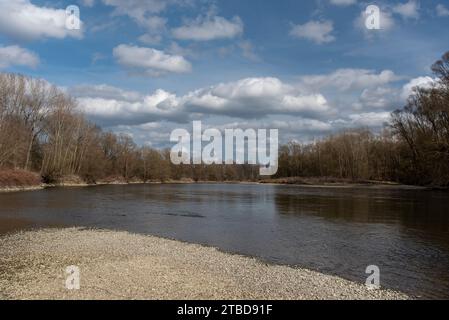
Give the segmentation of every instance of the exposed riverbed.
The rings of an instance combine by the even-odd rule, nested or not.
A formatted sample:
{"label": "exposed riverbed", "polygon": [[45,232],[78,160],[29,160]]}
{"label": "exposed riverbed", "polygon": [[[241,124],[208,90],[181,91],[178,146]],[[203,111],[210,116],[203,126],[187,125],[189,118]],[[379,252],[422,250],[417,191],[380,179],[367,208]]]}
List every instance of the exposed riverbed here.
{"label": "exposed riverbed", "polygon": [[[7,299],[407,299],[405,294],[384,290],[368,290],[365,286],[333,276],[325,275],[310,270],[263,264],[258,260],[235,255],[226,254],[212,248],[153,237],[120,232],[76,229],[51,229],[18,233],[0,238],[0,298]],[[65,268],[73,265],[78,266],[80,274],[80,290],[68,290],[65,285],[66,276]]]}

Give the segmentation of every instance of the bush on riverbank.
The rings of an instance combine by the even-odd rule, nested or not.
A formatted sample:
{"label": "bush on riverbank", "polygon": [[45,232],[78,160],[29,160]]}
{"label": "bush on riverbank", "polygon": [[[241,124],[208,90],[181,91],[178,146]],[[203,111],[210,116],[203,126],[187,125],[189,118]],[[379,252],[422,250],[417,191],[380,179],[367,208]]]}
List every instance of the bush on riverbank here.
{"label": "bush on riverbank", "polygon": [[26,187],[37,186],[41,185],[41,179],[39,175],[35,173],[29,171],[23,170],[4,169],[0,171],[0,188],[13,187]]}

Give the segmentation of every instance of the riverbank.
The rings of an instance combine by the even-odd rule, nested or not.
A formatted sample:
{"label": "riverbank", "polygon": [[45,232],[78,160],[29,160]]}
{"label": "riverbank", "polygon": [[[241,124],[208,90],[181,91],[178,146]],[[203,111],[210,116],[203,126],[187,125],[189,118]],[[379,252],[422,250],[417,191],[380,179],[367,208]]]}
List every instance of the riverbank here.
{"label": "riverbank", "polygon": [[312,188],[344,188],[349,189],[353,188],[370,189],[410,190],[447,190],[447,188],[437,188],[387,183],[344,183],[340,182],[314,183],[309,182],[303,183],[292,183],[268,180],[260,181],[197,181],[171,180],[162,182],[158,181],[146,182],[141,181],[125,182],[121,181],[107,182],[99,182],[94,184],[82,183],[69,183],[47,184],[42,184],[30,186],[14,186],[0,187],[0,193],[42,190],[42,189],[58,187],[91,187],[109,185],[123,185],[146,184],[150,185],[159,184],[239,184],[262,185],[277,185],[292,186]]}
{"label": "riverbank", "polygon": [[410,185],[405,185],[398,183],[387,181],[363,180],[356,180],[327,177],[290,177],[286,178],[270,178],[259,181],[260,184],[279,185],[288,185],[310,187],[326,187],[349,188],[359,188],[382,189],[418,190],[433,189],[435,188],[429,186],[429,187]]}
{"label": "riverbank", "polygon": [[0,192],[9,192],[26,191],[43,189],[45,186],[41,181],[41,179],[37,173],[32,172],[24,170],[14,170],[0,169]]}
{"label": "riverbank", "polygon": [[[21,232],[0,237],[0,299],[408,299],[404,294],[386,290],[369,290],[363,285],[336,277],[308,270],[275,265],[267,265],[255,259],[221,252],[213,248],[154,237],[120,232],[71,228],[69,229],[48,229]],[[69,291],[65,287],[65,267],[75,265],[80,268],[80,290]]]}
{"label": "riverbank", "polygon": [[[349,179],[345,179],[326,177],[308,177],[270,178],[254,181],[196,181],[189,178],[185,178],[178,180],[154,181],[145,181],[137,179],[127,180],[122,177],[110,177],[91,183],[84,181],[81,177],[74,175],[65,176],[59,179],[58,183],[43,183],[37,173],[23,170],[0,170],[0,193],[8,192],[27,191],[40,190],[45,188],[58,187],[80,187],[110,185],[147,184],[254,184],[277,185],[290,185],[308,187],[325,187],[348,188],[394,189],[403,190],[423,190],[436,189],[432,187],[428,187],[405,185],[387,181],[380,181],[362,180],[354,181]],[[435,188],[446,190],[448,188]]]}

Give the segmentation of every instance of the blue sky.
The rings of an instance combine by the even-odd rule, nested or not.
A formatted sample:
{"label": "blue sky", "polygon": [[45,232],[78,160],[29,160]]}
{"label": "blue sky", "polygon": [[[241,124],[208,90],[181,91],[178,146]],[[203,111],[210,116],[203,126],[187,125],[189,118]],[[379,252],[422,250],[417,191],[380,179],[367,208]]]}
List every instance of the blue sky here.
{"label": "blue sky", "polygon": [[[304,1],[290,0],[232,0],[220,1],[198,0],[72,0],[68,1],[0,0],[0,69],[4,72],[18,72],[47,80],[78,98],[79,106],[93,120],[107,129],[131,134],[140,143],[163,146],[169,143],[169,132],[175,127],[188,127],[192,120],[202,120],[206,126],[268,128],[279,128],[282,141],[292,140],[307,141],[342,129],[363,126],[380,131],[390,112],[404,104],[407,95],[414,85],[429,85],[433,81],[429,66],[449,49],[449,0],[397,0],[391,1],[317,0]],[[371,3],[381,8],[381,30],[368,30],[364,25],[364,10]],[[72,3],[80,7],[82,25],[80,30],[68,30],[65,25],[65,8]]]}

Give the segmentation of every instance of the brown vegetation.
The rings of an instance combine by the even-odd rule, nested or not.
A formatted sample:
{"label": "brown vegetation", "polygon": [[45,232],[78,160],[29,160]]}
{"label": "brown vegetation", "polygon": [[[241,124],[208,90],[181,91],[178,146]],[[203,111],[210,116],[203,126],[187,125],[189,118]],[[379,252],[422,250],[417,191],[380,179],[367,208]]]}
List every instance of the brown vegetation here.
{"label": "brown vegetation", "polygon": [[280,152],[278,177],[332,177],[354,181],[374,180],[379,181],[391,181],[409,184],[422,185],[449,186],[449,52],[431,67],[439,81],[430,89],[416,88],[414,93],[409,99],[406,106],[392,114],[392,121],[382,134],[376,135],[364,129],[346,131],[323,139],[317,142],[306,145],[291,143],[282,147]]}
{"label": "brown vegetation", "polygon": [[34,186],[38,186],[42,183],[39,175],[28,171],[22,170],[0,170],[0,188],[23,187]]}

